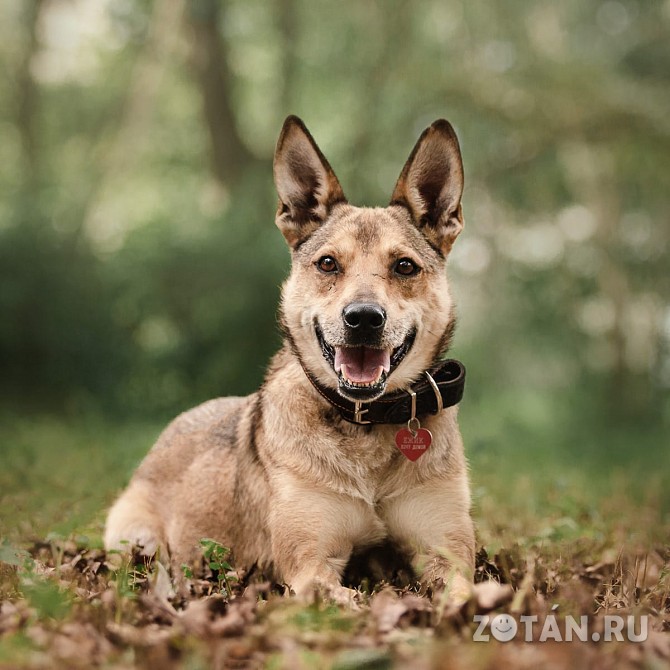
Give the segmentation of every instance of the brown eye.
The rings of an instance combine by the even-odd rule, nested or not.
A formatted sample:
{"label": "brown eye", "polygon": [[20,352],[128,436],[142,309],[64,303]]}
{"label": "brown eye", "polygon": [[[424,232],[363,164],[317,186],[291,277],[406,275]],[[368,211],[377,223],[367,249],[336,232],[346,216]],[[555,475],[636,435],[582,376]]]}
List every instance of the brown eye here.
{"label": "brown eye", "polygon": [[420,269],[414,262],[407,258],[402,258],[395,263],[394,271],[398,274],[404,276],[410,276],[414,275],[418,273]]}
{"label": "brown eye", "polygon": [[317,262],[317,266],[319,270],[325,273],[336,273],[339,269],[338,265],[334,258],[330,256],[324,256]]}

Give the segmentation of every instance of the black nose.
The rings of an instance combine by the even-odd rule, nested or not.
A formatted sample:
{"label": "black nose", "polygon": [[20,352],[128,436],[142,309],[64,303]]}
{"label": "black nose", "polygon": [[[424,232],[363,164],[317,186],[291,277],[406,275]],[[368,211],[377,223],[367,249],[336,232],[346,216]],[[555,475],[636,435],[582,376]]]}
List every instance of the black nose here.
{"label": "black nose", "polygon": [[345,307],[342,314],[344,322],[348,328],[353,329],[361,333],[373,333],[380,330],[384,327],[386,320],[386,314],[382,307],[373,303],[351,303]]}

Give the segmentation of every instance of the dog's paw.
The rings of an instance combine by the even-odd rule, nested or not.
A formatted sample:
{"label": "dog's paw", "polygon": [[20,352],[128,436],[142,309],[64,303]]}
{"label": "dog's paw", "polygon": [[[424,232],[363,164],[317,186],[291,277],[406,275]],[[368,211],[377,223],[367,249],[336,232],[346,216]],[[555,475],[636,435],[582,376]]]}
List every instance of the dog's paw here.
{"label": "dog's paw", "polygon": [[431,601],[433,605],[433,616],[436,623],[440,621],[443,617],[450,617],[462,610],[473,597],[474,591],[474,585],[460,574],[456,574],[451,576],[445,583],[441,578],[430,587],[432,594]]}
{"label": "dog's paw", "polygon": [[445,588],[444,593],[449,603],[455,606],[459,606],[468,601],[473,593],[473,584],[468,580],[459,574],[455,574]]}
{"label": "dog's paw", "polygon": [[150,579],[150,590],[161,602],[165,602],[175,597],[177,593],[175,587],[168,571],[164,565],[157,560],[154,564],[154,569]]}
{"label": "dog's paw", "polygon": [[108,551],[114,551],[131,554],[135,549],[143,556],[152,557],[158,553],[160,546],[160,542],[155,533],[152,529],[143,527],[136,527],[134,528],[125,528],[122,532],[118,532],[108,529],[104,541],[105,546]]}
{"label": "dog's paw", "polygon": [[327,582],[315,579],[310,584],[299,589],[292,589],[292,593],[300,600],[308,604],[323,602],[328,602],[354,610],[360,609],[359,604],[360,593],[356,590],[345,587],[337,583]]}
{"label": "dog's paw", "polygon": [[356,611],[360,610],[359,601],[360,593],[356,590],[339,585],[336,586],[322,587],[322,591],[324,599],[332,602],[340,606],[346,607],[352,610]]}

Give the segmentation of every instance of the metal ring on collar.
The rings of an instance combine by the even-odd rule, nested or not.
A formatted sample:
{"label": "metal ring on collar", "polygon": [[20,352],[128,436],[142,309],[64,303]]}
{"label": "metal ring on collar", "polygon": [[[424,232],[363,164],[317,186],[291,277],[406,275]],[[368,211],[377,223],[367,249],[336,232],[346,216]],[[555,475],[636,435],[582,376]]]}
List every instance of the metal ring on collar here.
{"label": "metal ring on collar", "polygon": [[424,373],[428,381],[434,392],[436,399],[436,405],[437,407],[436,414],[441,412],[443,409],[443,402],[441,393],[439,388],[437,384],[433,378],[427,370]]}

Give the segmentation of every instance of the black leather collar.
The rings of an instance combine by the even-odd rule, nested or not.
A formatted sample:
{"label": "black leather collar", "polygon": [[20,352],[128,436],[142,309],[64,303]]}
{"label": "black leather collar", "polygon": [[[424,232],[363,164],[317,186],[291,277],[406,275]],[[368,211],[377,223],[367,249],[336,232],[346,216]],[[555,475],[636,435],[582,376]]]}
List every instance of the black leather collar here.
{"label": "black leather collar", "polygon": [[[453,358],[444,361],[440,367],[424,374],[423,378],[408,390],[401,390],[385,395],[370,403],[355,403],[344,398],[334,389],[324,387],[305,370],[306,375],[319,394],[338,410],[342,417],[348,422],[360,425],[371,424],[406,424],[412,417],[412,392],[416,393],[416,415],[419,419],[429,414],[437,414],[441,409],[453,406],[459,403],[463,395],[465,383],[465,366]],[[434,388],[428,376],[436,383]],[[441,399],[441,407],[438,398],[438,392]]]}

